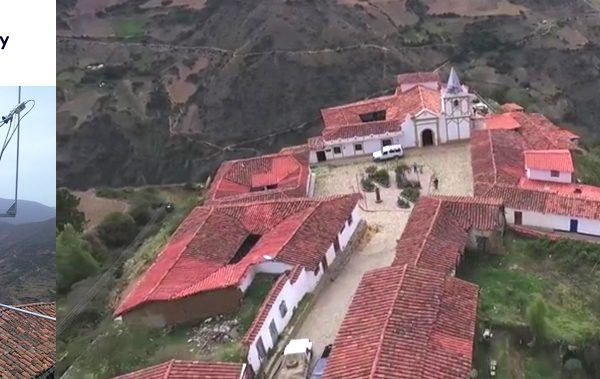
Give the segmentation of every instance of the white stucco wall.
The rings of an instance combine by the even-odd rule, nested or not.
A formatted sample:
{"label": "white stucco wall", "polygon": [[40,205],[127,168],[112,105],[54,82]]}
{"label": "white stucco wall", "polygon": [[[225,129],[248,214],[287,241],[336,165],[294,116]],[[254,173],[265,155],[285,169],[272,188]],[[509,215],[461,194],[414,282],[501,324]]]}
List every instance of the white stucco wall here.
{"label": "white stucco wall", "polygon": [[[309,270],[303,269],[297,280],[292,284],[289,279],[283,287],[272,306],[260,330],[255,339],[250,345],[247,358],[255,373],[259,371],[262,363],[259,358],[258,351],[256,345],[258,338],[262,338],[265,349],[268,352],[274,345],[277,341],[272,341],[269,330],[269,326],[272,320],[274,320],[279,336],[286,327],[294,313],[295,309],[306,294],[314,291],[317,285],[324,274],[324,269],[321,262],[317,274]],[[346,219],[344,228],[338,235],[341,250],[345,248],[355,232],[358,225],[361,219],[358,205],[352,210],[352,222],[350,225]],[[258,265],[257,266],[256,272],[273,272],[276,267],[282,268],[283,266],[274,266],[272,261]],[[333,243],[331,244],[326,253],[327,261],[329,265],[335,260],[336,256]],[[281,317],[279,306],[283,299],[285,300],[288,311],[284,317]],[[258,266],[264,270],[264,265],[268,265],[269,271],[259,271]]]}
{"label": "white stucco wall", "polygon": [[[380,150],[382,147],[382,140],[391,139],[393,144],[401,143],[401,133],[388,133],[386,134],[376,135],[364,137],[357,137],[349,139],[344,139],[333,141],[327,141],[325,149],[324,149],[327,160],[339,159],[340,158],[366,155],[370,155],[374,152]],[[333,154],[334,147],[341,147],[341,154]],[[362,144],[362,150],[356,151],[354,146],[357,144]],[[310,152],[314,154],[314,162],[316,162],[316,152]]]}
{"label": "white stucco wall", "polygon": [[551,171],[547,170],[541,170],[527,169],[527,175],[528,179],[552,182],[571,183],[572,174],[569,172],[560,171],[558,177],[551,177]]}
{"label": "white stucco wall", "polygon": [[[600,236],[600,220],[596,220],[552,214],[545,214],[537,212],[527,211],[522,211],[522,225],[527,226],[531,226],[563,231],[570,231],[570,223],[572,219],[578,220],[578,233]],[[519,211],[511,208],[506,208],[506,219],[509,224],[514,224],[514,212]]]}

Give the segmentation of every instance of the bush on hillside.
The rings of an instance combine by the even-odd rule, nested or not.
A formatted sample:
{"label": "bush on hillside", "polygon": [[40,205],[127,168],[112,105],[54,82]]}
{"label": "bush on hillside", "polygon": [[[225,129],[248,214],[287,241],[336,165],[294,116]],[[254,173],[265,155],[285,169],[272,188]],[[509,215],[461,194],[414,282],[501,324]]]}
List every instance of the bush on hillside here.
{"label": "bush on hillside", "polygon": [[118,247],[123,246],[133,241],[137,233],[137,227],[134,219],[130,215],[117,212],[115,212],[106,216],[106,217],[97,228],[98,234],[107,247]]}
{"label": "bush on hillside", "polygon": [[57,289],[59,293],[65,293],[69,291],[73,284],[97,273],[99,269],[98,263],[92,256],[90,246],[70,224],[67,224],[57,237],[56,242],[57,285]]}
{"label": "bush on hillside", "polygon": [[56,214],[57,218],[56,223],[57,230],[60,232],[64,229],[65,225],[70,224],[74,230],[81,232],[85,224],[85,214],[77,209],[81,200],[74,195],[66,188],[59,188],[56,193],[57,199],[57,205]]}
{"label": "bush on hillside", "polygon": [[536,338],[537,343],[543,342],[547,335],[547,307],[542,297],[538,295],[529,306],[527,309],[527,319],[530,327],[532,331]]}
{"label": "bush on hillside", "polygon": [[410,203],[401,196],[399,196],[397,200],[397,203],[398,207],[405,209],[410,207]]}

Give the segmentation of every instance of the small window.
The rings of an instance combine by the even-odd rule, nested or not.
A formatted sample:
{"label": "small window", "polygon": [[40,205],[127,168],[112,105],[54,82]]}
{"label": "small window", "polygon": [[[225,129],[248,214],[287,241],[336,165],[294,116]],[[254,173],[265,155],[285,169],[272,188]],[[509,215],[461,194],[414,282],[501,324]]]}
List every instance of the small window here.
{"label": "small window", "polygon": [[382,140],[382,145],[383,147],[388,146],[392,144],[392,140],[390,139],[386,139]]}
{"label": "small window", "polygon": [[280,314],[282,318],[286,315],[288,310],[287,307],[285,300],[282,300],[280,304],[279,303],[279,308]]}
{"label": "small window", "polygon": [[559,171],[555,170],[551,170],[551,177],[559,177]]}
{"label": "small window", "polygon": [[353,220],[352,215],[353,214],[350,214],[348,220],[348,225],[352,225]]}
{"label": "small window", "polygon": [[363,144],[355,144],[354,147],[355,151],[361,151],[363,150],[362,145]]}
{"label": "small window", "polygon": [[333,153],[336,154],[341,154],[341,147],[334,147],[333,149]]}
{"label": "small window", "polygon": [[260,362],[261,361],[263,361],[266,357],[266,350],[263,342],[262,337],[259,337],[257,342],[256,345],[257,350]]}
{"label": "small window", "polygon": [[458,107],[459,105],[459,101],[460,100],[456,99],[453,101],[454,107]]}
{"label": "small window", "polygon": [[269,326],[269,331],[271,339],[272,339],[273,345],[274,346],[276,345],[278,337],[278,333],[276,325],[273,319],[270,323]]}

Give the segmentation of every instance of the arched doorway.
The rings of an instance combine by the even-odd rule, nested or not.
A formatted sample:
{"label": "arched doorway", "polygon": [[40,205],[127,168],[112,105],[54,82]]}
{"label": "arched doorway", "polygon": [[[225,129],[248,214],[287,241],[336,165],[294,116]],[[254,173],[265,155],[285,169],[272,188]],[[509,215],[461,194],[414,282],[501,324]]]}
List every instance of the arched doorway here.
{"label": "arched doorway", "polygon": [[434,138],[433,131],[430,129],[426,129],[421,132],[421,138],[422,146],[429,146],[434,145]]}

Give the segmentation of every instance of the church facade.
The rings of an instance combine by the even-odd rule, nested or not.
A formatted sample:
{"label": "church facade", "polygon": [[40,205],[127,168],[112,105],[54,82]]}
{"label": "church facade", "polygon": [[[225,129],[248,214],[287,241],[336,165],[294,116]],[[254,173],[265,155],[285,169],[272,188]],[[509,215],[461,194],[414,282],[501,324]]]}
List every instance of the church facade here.
{"label": "church facade", "polygon": [[456,71],[452,68],[446,84],[442,83],[438,74],[426,72],[397,75],[397,86],[394,94],[321,110],[324,128],[320,136],[308,140],[310,163],[320,162],[352,156],[369,155],[387,145],[400,144],[405,148],[421,147],[442,144],[453,141],[470,139],[474,113],[472,101],[475,96],[470,93],[468,87],[461,84]]}

